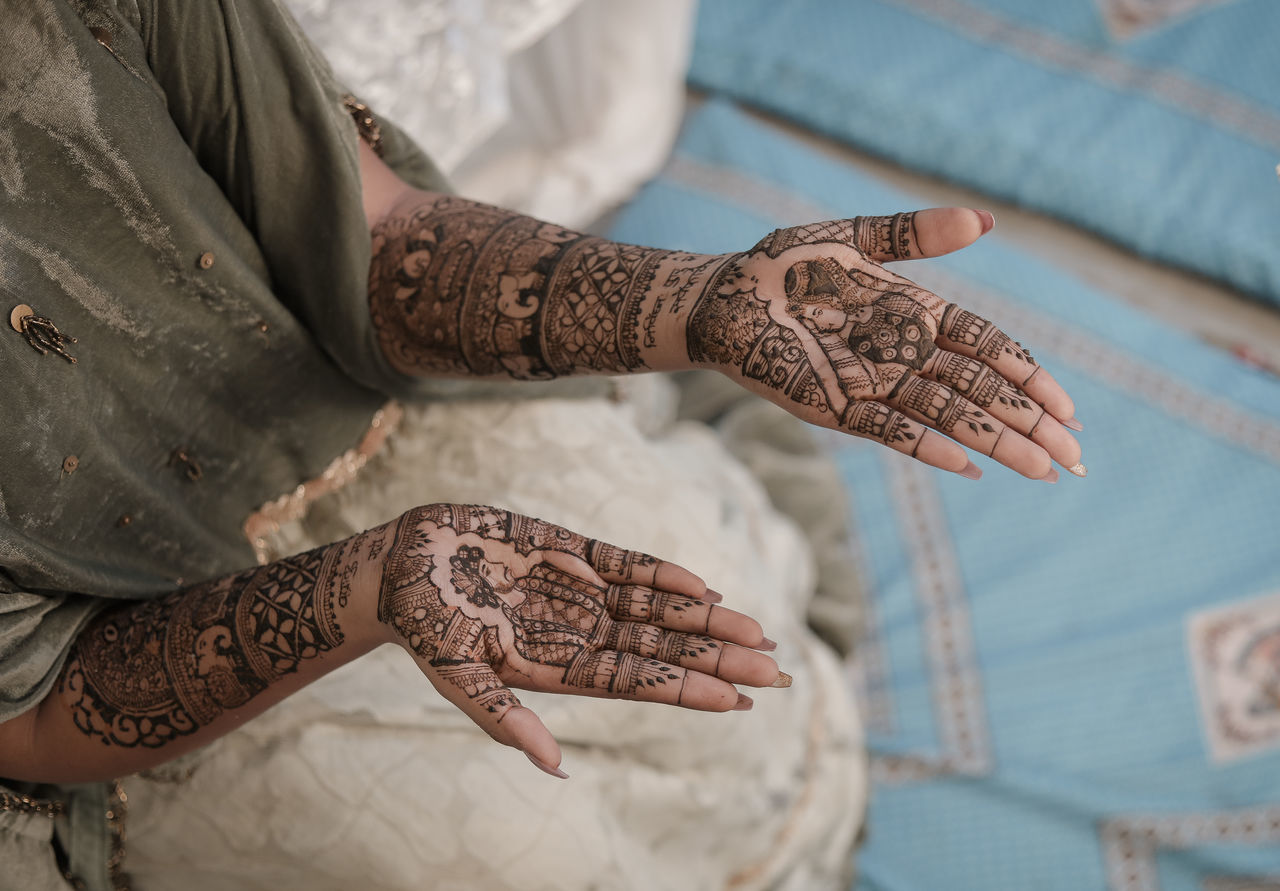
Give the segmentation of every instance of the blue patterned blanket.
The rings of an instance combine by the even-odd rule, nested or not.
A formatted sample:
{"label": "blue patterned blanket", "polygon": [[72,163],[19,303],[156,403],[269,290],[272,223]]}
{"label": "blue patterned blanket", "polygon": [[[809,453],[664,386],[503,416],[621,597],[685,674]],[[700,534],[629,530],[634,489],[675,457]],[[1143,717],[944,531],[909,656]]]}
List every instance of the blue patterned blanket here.
{"label": "blue patterned blanket", "polygon": [[[1048,485],[1026,481],[978,456],[988,474],[977,484],[917,465],[887,450],[835,434],[824,434],[855,503],[853,542],[865,581],[867,628],[849,672],[866,720],[875,782],[867,842],[860,854],[858,888],[900,891],[1151,889],[1195,891],[1280,887],[1280,507],[1280,383],[1001,243],[997,233],[951,257],[898,267],[913,279],[991,318],[1033,350],[1076,399],[1089,478]],[[625,241],[701,251],[740,250],[777,225],[910,209],[919,203],[817,154],[727,105],[713,101],[692,118],[667,169],[621,213],[611,235]]]}
{"label": "blue patterned blanket", "polygon": [[696,85],[753,103],[906,164],[1057,215],[1143,253],[1220,278],[1280,305],[1280,50],[1280,4],[1272,0],[806,0],[702,0],[690,80]]}

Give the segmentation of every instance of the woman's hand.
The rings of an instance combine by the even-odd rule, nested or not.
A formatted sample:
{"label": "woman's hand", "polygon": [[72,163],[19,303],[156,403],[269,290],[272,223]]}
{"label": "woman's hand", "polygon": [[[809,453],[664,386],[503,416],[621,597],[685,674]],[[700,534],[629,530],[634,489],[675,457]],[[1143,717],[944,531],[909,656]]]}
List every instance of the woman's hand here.
{"label": "woman's hand", "polygon": [[790,684],[772,658],[754,650],[774,648],[754,619],[714,604],[721,598],[688,570],[656,558],[592,540],[550,523],[490,507],[441,504],[415,508],[381,530],[382,571],[377,614],[388,635],[412,654],[436,689],[497,741],[522,749],[537,765],[559,777],[560,752],[556,741],[534,713],[520,704],[511,688],[659,702],[710,711],[745,709],[752,703],[732,685],[783,686]]}
{"label": "woman's hand", "polygon": [[961,208],[943,208],[883,217],[865,217],[812,224],[772,232],[746,253],[732,257],[705,286],[689,315],[686,338],[690,360],[723,372],[810,422],[875,440],[932,465],[974,478],[981,474],[959,445],[969,446],[1032,479],[1057,480],[1050,459],[1083,477],[1079,446],[1067,428],[1080,430],[1071,399],[1029,353],[991,323],[887,270],[882,263],[944,254],[968,245],[991,227],[990,214]]}

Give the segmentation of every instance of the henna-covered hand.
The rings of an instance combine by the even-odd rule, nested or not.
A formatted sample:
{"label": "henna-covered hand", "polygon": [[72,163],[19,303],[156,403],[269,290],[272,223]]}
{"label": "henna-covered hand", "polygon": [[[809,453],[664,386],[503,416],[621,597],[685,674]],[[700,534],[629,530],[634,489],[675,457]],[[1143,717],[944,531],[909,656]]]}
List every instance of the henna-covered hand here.
{"label": "henna-covered hand", "polygon": [[373,254],[368,285],[371,316],[384,356],[406,374],[503,376],[541,380],[567,375],[709,367],[718,369],[811,422],[874,439],[930,464],[975,478],[980,474],[959,444],[971,447],[1032,478],[1056,480],[1051,459],[1083,476],[1072,400],[1028,352],[991,323],[885,269],[884,262],[940,255],[970,244],[990,226],[990,215],[959,207],[818,223],[774,231],[746,253],[716,256],[646,248],[607,241],[464,199],[409,191],[372,226]]}
{"label": "henna-covered hand", "polygon": [[440,504],[413,509],[389,526],[377,614],[393,638],[411,652],[435,687],[496,740],[524,750],[536,764],[558,775],[559,745],[532,711],[521,706],[511,688],[650,701],[714,711],[748,708],[751,702],[732,685],[775,686],[781,677],[774,659],[753,650],[772,647],[754,620],[715,604],[718,599],[696,576],[673,564],[587,538],[550,523],[490,507]]}
{"label": "henna-covered hand", "polygon": [[719,369],[807,420],[875,440],[935,466],[976,478],[980,473],[956,443],[968,446],[1033,479],[1057,480],[1050,459],[1083,476],[1079,445],[1067,429],[1080,429],[1070,398],[1028,351],[989,322],[887,270],[881,263],[943,254],[969,244],[990,227],[990,217],[959,207],[812,224],[772,232],[746,253],[728,256],[701,290],[687,322],[687,350],[694,363]]}

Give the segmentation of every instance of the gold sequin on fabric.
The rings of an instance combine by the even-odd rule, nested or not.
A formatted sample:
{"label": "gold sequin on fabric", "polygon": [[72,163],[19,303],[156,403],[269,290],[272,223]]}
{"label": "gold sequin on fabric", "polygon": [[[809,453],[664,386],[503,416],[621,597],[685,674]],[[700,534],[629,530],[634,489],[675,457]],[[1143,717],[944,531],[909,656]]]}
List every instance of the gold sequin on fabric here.
{"label": "gold sequin on fabric", "polygon": [[344,107],[354,120],[360,137],[380,158],[383,154],[382,134],[380,127],[368,106],[360,102],[351,93],[343,96]]}
{"label": "gold sequin on fabric", "polygon": [[312,503],[322,496],[337,491],[353,481],[367,463],[382,447],[386,439],[400,423],[403,411],[399,404],[393,401],[383,406],[373,417],[369,427],[358,445],[334,459],[319,476],[300,484],[291,492],[263,505],[246,519],[242,529],[253,549],[258,563],[264,565],[277,556],[271,553],[268,537],[278,531],[284,524],[298,520],[305,516]]}
{"label": "gold sequin on fabric", "polygon": [[43,815],[51,819],[64,815],[66,811],[66,806],[64,802],[55,800],[33,798],[0,790],[0,810],[14,813]]}
{"label": "gold sequin on fabric", "polygon": [[215,255],[211,252],[207,251],[200,254],[197,262],[200,269],[205,270],[211,269],[215,261]]}

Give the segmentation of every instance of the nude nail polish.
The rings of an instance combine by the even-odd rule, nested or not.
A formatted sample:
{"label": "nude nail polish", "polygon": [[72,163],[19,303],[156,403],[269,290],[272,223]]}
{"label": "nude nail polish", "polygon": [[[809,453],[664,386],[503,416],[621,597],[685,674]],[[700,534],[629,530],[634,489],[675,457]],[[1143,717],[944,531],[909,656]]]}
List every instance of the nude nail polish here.
{"label": "nude nail polish", "polygon": [[731,710],[738,711],[746,711],[751,710],[754,704],[753,700],[749,697],[739,692],[737,701]]}
{"label": "nude nail polish", "polygon": [[982,477],[983,471],[975,464],[970,460],[964,468],[958,472],[961,477],[972,480],[977,480]]}
{"label": "nude nail polish", "polygon": [[723,602],[724,596],[714,590],[707,588],[702,599],[706,602],[715,604]]}
{"label": "nude nail polish", "polygon": [[1057,470],[1052,467],[1047,474],[1040,479],[1051,484],[1056,483],[1059,479],[1059,474]]}
{"label": "nude nail polish", "polygon": [[975,209],[975,213],[979,216],[982,228],[982,234],[984,235],[994,227],[994,218],[992,214],[985,210]]}
{"label": "nude nail polish", "polygon": [[1061,422],[1065,428],[1078,432],[1082,432],[1085,427],[1074,417],[1065,421]]}
{"label": "nude nail polish", "polygon": [[568,779],[569,775],[558,768],[553,768],[533,756],[525,751],[526,756],[531,763],[539,769],[552,776],[563,779]]}
{"label": "nude nail polish", "polygon": [[793,680],[792,676],[780,670],[777,678],[770,686],[774,688],[788,688],[792,686]]}
{"label": "nude nail polish", "polygon": [[761,651],[770,652],[776,650],[777,646],[776,642],[766,637],[762,639],[762,644],[755,648],[756,649]]}

